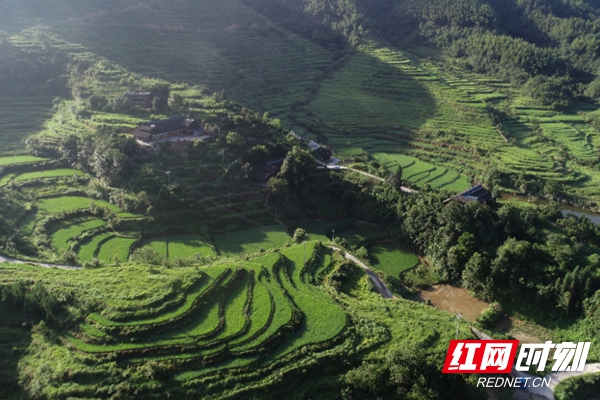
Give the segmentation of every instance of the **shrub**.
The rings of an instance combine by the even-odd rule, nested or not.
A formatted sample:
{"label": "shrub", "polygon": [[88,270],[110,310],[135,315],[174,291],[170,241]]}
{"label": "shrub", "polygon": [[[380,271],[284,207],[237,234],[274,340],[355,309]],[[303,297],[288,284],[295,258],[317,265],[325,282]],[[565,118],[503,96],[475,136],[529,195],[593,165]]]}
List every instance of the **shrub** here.
{"label": "shrub", "polygon": [[294,233],[293,238],[294,243],[296,243],[298,244],[308,239],[308,235],[306,231],[302,228],[297,228]]}
{"label": "shrub", "polygon": [[494,327],[504,316],[504,311],[500,304],[496,302],[494,302],[476,318],[476,321],[484,327],[489,329]]}

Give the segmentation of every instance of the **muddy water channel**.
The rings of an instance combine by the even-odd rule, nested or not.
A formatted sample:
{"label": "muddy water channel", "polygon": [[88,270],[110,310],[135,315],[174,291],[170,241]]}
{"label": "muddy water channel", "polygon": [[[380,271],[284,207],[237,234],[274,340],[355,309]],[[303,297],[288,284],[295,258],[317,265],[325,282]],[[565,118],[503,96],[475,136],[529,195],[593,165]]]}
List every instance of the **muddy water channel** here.
{"label": "muddy water channel", "polygon": [[[585,216],[589,219],[595,224],[600,224],[600,214],[595,213],[581,208],[565,205],[560,205],[561,211],[563,215],[574,215],[578,217]],[[507,201],[513,199],[519,201],[527,202],[531,204],[540,205],[549,204],[549,201],[541,199],[537,199],[534,201],[530,201],[530,199],[526,196],[515,195],[506,193],[502,193],[499,199],[501,201]]]}
{"label": "muddy water channel", "polygon": [[474,321],[479,314],[490,305],[486,302],[479,300],[470,295],[466,290],[454,287],[450,285],[440,284],[421,290],[418,294],[418,298],[423,301],[430,300],[435,307],[449,312],[454,314],[461,312],[464,318],[470,321]]}

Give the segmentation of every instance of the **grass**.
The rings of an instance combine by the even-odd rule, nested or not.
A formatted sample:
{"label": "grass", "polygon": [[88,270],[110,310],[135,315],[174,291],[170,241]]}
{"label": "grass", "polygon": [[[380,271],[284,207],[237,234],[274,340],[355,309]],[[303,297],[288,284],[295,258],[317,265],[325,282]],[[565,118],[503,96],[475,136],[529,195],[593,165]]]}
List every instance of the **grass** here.
{"label": "grass", "polygon": [[27,235],[31,234],[34,228],[37,221],[37,213],[32,213],[25,217],[21,222],[19,226],[19,230],[23,235]]}
{"label": "grass", "polygon": [[120,212],[121,210],[117,207],[105,201],[96,201],[85,197],[71,196],[61,196],[61,197],[41,199],[38,203],[40,211],[46,213],[59,213],[63,211],[68,211],[89,208],[93,202],[98,206],[105,207],[114,212]]}
{"label": "grass", "polygon": [[225,327],[218,335],[210,340],[217,340],[226,338],[234,335],[242,331],[246,323],[245,306],[248,300],[248,296],[252,294],[251,289],[253,288],[249,284],[249,273],[235,290],[228,294],[228,300],[224,307],[225,311]]}
{"label": "grass", "polygon": [[77,236],[81,235],[85,231],[101,227],[106,225],[106,222],[102,220],[92,219],[93,220],[86,221],[71,225],[65,228],[59,230],[55,232],[52,236],[52,247],[56,249],[59,252],[67,250],[70,248],[69,240]]}
{"label": "grass", "polygon": [[3,187],[7,185],[15,176],[15,174],[9,174],[1,178],[0,181],[0,187]]}
{"label": "grass", "polygon": [[113,263],[116,261],[122,262],[126,262],[128,258],[131,245],[138,239],[128,238],[115,237],[106,241],[102,244],[98,253],[98,259],[109,263]]}
{"label": "grass", "polygon": [[211,245],[207,244],[200,236],[188,235],[173,235],[168,237],[168,254],[169,258],[190,258],[197,254],[204,256],[202,257],[213,256],[216,254],[215,253]]}
{"label": "grass", "polygon": [[167,237],[157,237],[159,238],[154,238],[143,242],[143,247],[149,247],[155,250],[160,255],[164,257],[168,256],[167,255]]}
{"label": "grass", "polygon": [[21,174],[15,177],[15,181],[25,181],[34,179],[55,178],[59,177],[78,176],[83,176],[84,174],[82,171],[73,169],[57,169],[53,170],[46,170],[42,171],[32,172]]}
{"label": "grass", "polygon": [[106,232],[92,236],[92,240],[80,246],[78,253],[79,260],[82,262],[89,261],[93,259],[96,252],[100,243],[105,240],[115,235],[113,232]]}
{"label": "grass", "polygon": [[273,248],[278,248],[287,243],[291,243],[291,238],[284,228],[280,225],[272,225],[263,227],[248,229],[236,232],[215,236],[213,239],[216,247],[220,254],[230,256],[246,253],[254,253],[261,249],[265,250]]}
{"label": "grass", "polygon": [[352,248],[356,248],[361,246],[373,240],[382,239],[387,237],[387,233],[382,231],[370,230],[363,229],[359,228],[353,228],[351,229],[347,229],[336,232],[336,236],[347,240],[349,244]]}
{"label": "grass", "polygon": [[113,327],[130,326],[151,325],[165,322],[181,316],[190,312],[197,300],[210,286],[214,282],[215,272],[223,273],[223,269],[214,269],[212,274],[204,274],[203,279],[200,284],[197,284],[193,290],[186,294],[185,300],[181,306],[176,309],[160,315],[161,316],[145,319],[139,319],[134,321],[120,322],[111,321],[100,314],[94,313],[89,315],[87,319],[104,326]]}
{"label": "grass", "polygon": [[[341,332],[346,324],[346,316],[342,309],[323,294],[304,285],[300,276],[302,271],[304,255],[303,246],[294,246],[282,251],[282,255],[288,258],[290,262],[287,266],[287,276],[280,273],[280,279],[284,288],[288,291],[305,316],[300,329],[285,342],[281,346],[270,358],[276,358],[281,357],[307,344],[322,342],[331,339]],[[313,254],[315,242],[309,242],[307,249],[308,254]]]}
{"label": "grass", "polygon": [[26,164],[40,162],[49,160],[46,158],[35,157],[33,156],[22,155],[19,156],[0,157],[0,166],[14,165],[19,164]]}
{"label": "grass", "polygon": [[347,226],[354,221],[351,219],[344,219],[346,220],[323,221],[313,220],[301,222],[297,227],[303,229],[307,232],[309,236],[309,240],[319,240],[325,242],[331,241],[332,235],[332,229],[341,228]]}
{"label": "grass", "polygon": [[401,273],[414,267],[418,264],[419,261],[416,255],[392,244],[380,244],[372,246],[368,249],[371,261],[375,269],[379,270],[388,275],[398,278]]}

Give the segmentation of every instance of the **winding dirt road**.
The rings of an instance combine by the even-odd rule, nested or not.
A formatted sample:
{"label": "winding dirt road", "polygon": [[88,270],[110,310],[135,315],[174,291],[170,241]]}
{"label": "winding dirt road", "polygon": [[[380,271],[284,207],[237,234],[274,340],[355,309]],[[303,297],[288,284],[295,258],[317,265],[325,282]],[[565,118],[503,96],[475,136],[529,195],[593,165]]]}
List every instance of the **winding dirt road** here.
{"label": "winding dirt road", "polygon": [[37,266],[44,268],[55,268],[67,270],[78,270],[83,267],[77,266],[72,266],[56,264],[43,263],[27,261],[19,260],[12,258],[0,255],[0,263],[24,264],[27,264]]}
{"label": "winding dirt road", "polygon": [[[384,298],[389,299],[397,299],[385,284],[369,267],[354,256],[346,252],[344,254],[345,259],[350,261],[354,263],[363,269],[367,274],[370,278],[375,288]],[[335,251],[340,251],[340,248],[328,246]]]}

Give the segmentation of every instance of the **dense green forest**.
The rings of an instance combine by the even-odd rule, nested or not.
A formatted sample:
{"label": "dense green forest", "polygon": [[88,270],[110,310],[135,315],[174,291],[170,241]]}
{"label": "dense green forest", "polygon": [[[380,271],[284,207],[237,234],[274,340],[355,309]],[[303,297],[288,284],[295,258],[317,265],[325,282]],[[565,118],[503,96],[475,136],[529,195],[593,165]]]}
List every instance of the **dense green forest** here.
{"label": "dense green forest", "polygon": [[[38,1],[3,1],[0,9],[0,254],[26,262],[0,264],[0,398],[324,398],[486,399],[474,376],[440,374],[447,345],[453,337],[474,338],[468,327],[475,326],[498,338],[593,342],[587,362],[600,362],[600,228],[588,219],[560,213],[565,204],[600,210],[600,10],[594,1],[574,0],[372,0]],[[133,139],[131,131],[142,122],[180,116],[195,119],[203,129],[203,138],[147,146]],[[455,288],[489,308],[457,326],[455,317],[418,297],[434,284]],[[583,376],[560,385],[555,396],[561,399],[589,396],[598,385],[596,377]],[[488,204],[443,201],[477,183],[487,187],[493,198]],[[327,169],[306,144],[310,139],[328,147],[347,169]],[[345,256],[354,254],[386,284],[396,298],[386,300],[374,289],[368,274]],[[253,178],[257,169],[277,159],[282,168],[259,185]],[[153,93],[149,109],[134,105],[122,95],[128,91]],[[544,206],[500,199],[502,192],[549,200]]]}

